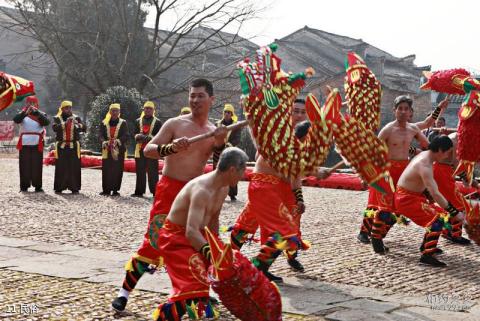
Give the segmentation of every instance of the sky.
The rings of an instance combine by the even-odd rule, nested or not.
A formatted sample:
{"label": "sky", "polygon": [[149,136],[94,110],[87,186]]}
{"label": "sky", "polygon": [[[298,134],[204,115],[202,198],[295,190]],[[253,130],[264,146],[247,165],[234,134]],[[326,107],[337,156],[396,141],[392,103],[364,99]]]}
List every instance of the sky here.
{"label": "sky", "polygon": [[397,57],[403,57],[412,54],[416,54],[415,64],[419,66],[431,65],[433,70],[462,67],[480,73],[480,37],[478,33],[480,22],[480,1],[472,0],[403,0],[399,1],[361,0],[256,0],[263,6],[268,6],[257,19],[251,21],[241,29],[240,35],[247,38],[260,45],[264,45],[283,37],[305,26],[362,40],[383,50]]}
{"label": "sky", "polygon": [[[433,70],[462,67],[480,73],[480,38],[479,34],[480,16],[480,1],[472,0],[403,0],[399,1],[375,0],[255,0],[257,4],[265,8],[256,19],[251,21],[241,29],[240,35],[260,45],[264,45],[283,37],[305,26],[362,40],[397,57],[403,57],[412,54],[416,54],[415,64],[419,66],[431,65]],[[147,25],[153,24],[153,15],[148,15]],[[204,0],[183,0],[198,3]],[[5,0],[0,0],[0,5],[5,4]]]}

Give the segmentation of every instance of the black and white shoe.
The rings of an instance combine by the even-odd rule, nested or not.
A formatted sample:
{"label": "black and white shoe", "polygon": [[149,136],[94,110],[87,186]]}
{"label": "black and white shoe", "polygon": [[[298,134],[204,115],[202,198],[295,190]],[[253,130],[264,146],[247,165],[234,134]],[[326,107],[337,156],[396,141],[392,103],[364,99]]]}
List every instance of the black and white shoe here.
{"label": "black and white shoe", "polygon": [[304,272],[304,266],[295,258],[291,258],[293,259],[288,259],[287,262],[292,269],[298,272]]}
{"label": "black and white shoe", "polygon": [[445,263],[440,261],[433,256],[434,255],[423,254],[420,259],[420,261],[421,263],[435,267],[443,267],[447,266]]}
{"label": "black and white shoe", "polygon": [[115,311],[119,312],[123,312],[124,311],[128,300],[127,299],[127,298],[121,296],[116,298],[112,301],[112,307]]}
{"label": "black and white shoe", "polygon": [[362,243],[364,244],[368,244],[370,243],[370,239],[367,233],[365,232],[360,232],[357,237],[357,240]]}

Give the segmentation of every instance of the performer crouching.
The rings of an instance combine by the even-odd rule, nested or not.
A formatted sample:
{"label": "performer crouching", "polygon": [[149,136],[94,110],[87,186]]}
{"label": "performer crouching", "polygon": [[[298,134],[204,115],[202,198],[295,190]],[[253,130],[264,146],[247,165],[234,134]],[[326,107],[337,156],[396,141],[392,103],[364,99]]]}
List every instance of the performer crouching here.
{"label": "performer crouching", "polygon": [[[412,160],[402,174],[398,182],[398,188],[395,194],[395,208],[401,213],[409,218],[418,225],[425,227],[426,231],[422,245],[423,251],[419,262],[437,267],[447,266],[446,264],[438,260],[434,255],[438,252],[437,243],[441,233],[449,219],[457,219],[461,221],[464,217],[463,213],[459,215],[460,212],[440,193],[437,185],[434,179],[432,165],[435,162],[441,161],[447,158],[450,154],[453,145],[451,139],[447,136],[442,136],[434,139],[429,145],[428,150],[421,153]],[[426,188],[434,200],[441,207],[429,202],[424,193]]]}
{"label": "performer crouching", "polygon": [[159,232],[156,240],[154,240],[161,255],[172,283],[172,293],[167,302],[160,304],[154,313],[154,321],[171,321],[180,320],[186,312],[191,319],[201,318],[203,314],[207,317],[217,317],[209,297],[209,283],[207,279],[207,269],[210,263],[210,248],[204,236],[204,228],[208,227],[212,232],[218,234],[219,222],[219,216],[224,200],[228,193],[229,187],[236,184],[242,179],[248,158],[246,154],[238,148],[231,147],[224,150],[220,157],[216,170],[191,180],[180,192],[176,198],[162,228]]}

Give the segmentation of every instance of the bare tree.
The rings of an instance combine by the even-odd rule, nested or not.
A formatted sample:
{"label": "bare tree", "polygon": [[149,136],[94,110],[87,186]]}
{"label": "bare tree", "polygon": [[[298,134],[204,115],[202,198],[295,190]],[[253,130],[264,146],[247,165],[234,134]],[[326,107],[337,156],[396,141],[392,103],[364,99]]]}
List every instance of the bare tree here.
{"label": "bare tree", "polygon": [[[40,44],[39,50],[49,55],[58,68],[60,82],[64,93],[73,95],[79,91],[89,96],[96,96],[112,86],[120,85],[130,88],[136,88],[144,95],[163,88],[172,78],[167,74],[179,69],[208,71],[209,66],[205,62],[205,56],[214,49],[225,48],[226,52],[233,50],[241,51],[241,43],[246,40],[238,36],[238,32],[244,23],[253,17],[260,9],[249,0],[200,0],[196,1],[164,0],[7,0],[16,10],[7,10],[0,8],[9,19],[2,23],[2,27],[19,34],[33,38]],[[154,26],[149,28],[144,27],[148,13],[154,14]]]}

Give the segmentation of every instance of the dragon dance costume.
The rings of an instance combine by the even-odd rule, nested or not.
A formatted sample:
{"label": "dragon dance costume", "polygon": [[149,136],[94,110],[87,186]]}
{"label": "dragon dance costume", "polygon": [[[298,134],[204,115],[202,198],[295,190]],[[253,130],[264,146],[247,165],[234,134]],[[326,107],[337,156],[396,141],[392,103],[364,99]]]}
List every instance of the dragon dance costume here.
{"label": "dragon dance costume", "polygon": [[395,194],[395,209],[410,219],[418,225],[426,228],[426,232],[421,246],[422,254],[431,255],[435,253],[438,240],[443,229],[448,227],[448,213],[442,208],[430,202],[427,198],[424,193],[418,193],[410,191],[399,186]]}
{"label": "dragon dance costume", "polygon": [[144,273],[151,270],[150,265],[158,266],[162,266],[162,259],[155,242],[164,223],[166,218],[177,195],[187,182],[178,181],[163,175],[158,183],[156,188],[154,202],[150,214],[147,231],[145,232],[143,243],[126,265],[126,275],[122,287],[126,292],[131,292],[135,287],[137,283]]}
{"label": "dragon dance costume", "polygon": [[[480,161],[480,111],[480,81],[474,78],[466,69],[457,68],[455,69],[443,70],[432,72],[424,72],[428,81],[419,88],[426,90],[430,89],[443,93],[461,95],[465,96],[458,114],[459,122],[457,133],[458,140],[456,153],[459,163],[456,169],[452,175],[458,175],[470,184],[472,183],[475,164]],[[468,235],[475,243],[480,244],[480,211],[478,205],[471,207],[467,201],[464,205],[467,221],[465,227]],[[452,191],[446,191],[447,194]]]}
{"label": "dragon dance costume", "polygon": [[153,319],[164,321],[179,321],[186,312],[191,320],[197,320],[203,316],[210,318],[217,317],[218,313],[209,298],[209,282],[207,278],[207,270],[209,263],[201,253],[193,248],[190,242],[185,235],[187,230],[184,227],[165,219],[163,226],[158,232],[154,242],[157,253],[161,256],[172,284],[172,291],[167,302],[160,304],[153,313]]}

